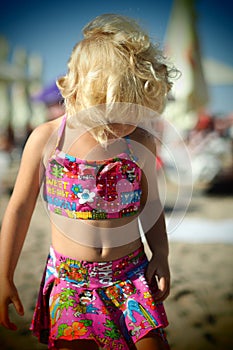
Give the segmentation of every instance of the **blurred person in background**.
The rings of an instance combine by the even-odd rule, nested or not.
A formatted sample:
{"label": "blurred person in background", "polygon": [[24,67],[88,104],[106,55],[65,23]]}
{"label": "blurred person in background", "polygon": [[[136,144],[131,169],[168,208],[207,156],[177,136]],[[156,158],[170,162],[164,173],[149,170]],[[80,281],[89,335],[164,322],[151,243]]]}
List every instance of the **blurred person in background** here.
{"label": "blurred person in background", "polygon": [[37,102],[41,102],[45,104],[47,113],[46,114],[46,118],[48,121],[53,120],[59,117],[64,114],[65,110],[63,97],[62,96],[59,89],[58,88],[55,81],[54,82],[50,84],[45,86],[40,92],[32,97],[32,101]]}

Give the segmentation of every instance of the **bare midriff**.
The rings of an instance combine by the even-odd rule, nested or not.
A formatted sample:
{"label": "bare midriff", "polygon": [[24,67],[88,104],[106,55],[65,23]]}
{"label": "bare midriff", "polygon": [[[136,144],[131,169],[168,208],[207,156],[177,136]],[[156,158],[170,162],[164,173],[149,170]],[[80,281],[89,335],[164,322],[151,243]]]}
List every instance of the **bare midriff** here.
{"label": "bare midriff", "polygon": [[[137,219],[133,218],[130,222],[128,217],[118,219],[95,221],[88,221],[79,220],[75,223],[77,235],[77,240],[74,234],[70,236],[69,233],[69,226],[64,231],[56,225],[52,224],[52,246],[59,253],[77,260],[94,261],[98,262],[103,261],[109,261],[118,259],[131,253],[136,250],[142,245]],[[85,239],[90,235],[90,240]]]}

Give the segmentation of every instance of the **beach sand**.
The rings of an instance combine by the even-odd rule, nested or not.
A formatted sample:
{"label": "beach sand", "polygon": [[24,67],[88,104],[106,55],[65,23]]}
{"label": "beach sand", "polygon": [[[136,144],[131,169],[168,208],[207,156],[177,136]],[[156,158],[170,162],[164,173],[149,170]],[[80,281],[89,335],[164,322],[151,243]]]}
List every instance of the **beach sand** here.
{"label": "beach sand", "polygon": [[[168,339],[173,350],[209,350],[213,349],[224,350],[233,349],[232,333],[233,329],[233,280],[232,276],[233,244],[213,243],[198,243],[178,242],[170,241],[170,262],[172,278],[171,292],[165,304],[170,325],[167,328]],[[23,318],[16,316],[15,312],[11,310],[12,319],[16,321],[19,327],[18,331],[12,332],[0,328],[0,350],[19,350],[46,349],[47,347],[38,343],[28,330],[32,316],[50,242],[49,223],[40,200],[35,211],[15,275],[15,281],[25,308],[25,314]],[[204,196],[201,190],[196,190],[186,216],[198,219],[205,217],[218,221],[222,219],[232,218],[233,196],[224,197]],[[5,194],[1,197],[0,216],[1,218],[9,197]]]}

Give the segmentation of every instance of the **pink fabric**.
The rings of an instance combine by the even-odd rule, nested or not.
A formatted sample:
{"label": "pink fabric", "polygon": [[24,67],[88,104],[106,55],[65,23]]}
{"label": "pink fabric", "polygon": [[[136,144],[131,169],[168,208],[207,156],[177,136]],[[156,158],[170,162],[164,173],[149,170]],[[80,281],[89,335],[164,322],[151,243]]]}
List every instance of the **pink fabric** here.
{"label": "pink fabric", "polygon": [[101,161],[89,161],[76,158],[59,150],[59,141],[61,137],[65,126],[66,119],[64,117],[58,133],[58,140],[56,149],[54,154],[50,160],[46,169],[44,188],[44,198],[48,205],[48,210],[57,214],[74,219],[87,219],[96,220],[101,219],[117,218],[134,215],[138,212],[140,206],[141,190],[141,179],[142,173],[140,168],[137,164],[129,145],[129,138],[125,138],[127,148],[126,152],[119,154],[115,157]]}
{"label": "pink fabric", "polygon": [[78,261],[60,254],[56,252],[51,248],[47,263],[31,328],[34,334],[43,342],[49,344],[49,349],[55,349],[54,341],[58,339],[70,340],[85,339],[93,339],[102,349],[127,349],[138,340],[152,331],[159,335],[166,341],[165,333],[163,329],[168,323],[163,303],[156,304],[153,298],[157,291],[157,285],[149,286],[145,278],[145,271],[148,261],[142,248],[129,255],[117,260],[106,262],[94,262]]}

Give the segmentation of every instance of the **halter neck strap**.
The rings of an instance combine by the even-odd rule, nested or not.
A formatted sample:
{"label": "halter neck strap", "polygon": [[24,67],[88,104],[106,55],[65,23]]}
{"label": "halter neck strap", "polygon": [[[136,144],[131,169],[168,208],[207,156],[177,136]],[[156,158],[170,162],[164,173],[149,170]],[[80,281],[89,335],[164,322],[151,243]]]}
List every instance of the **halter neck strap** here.
{"label": "halter neck strap", "polygon": [[133,151],[133,149],[132,144],[131,144],[129,135],[125,135],[127,136],[124,136],[125,141],[126,139],[127,149],[128,153],[132,161],[133,160],[136,164],[138,160],[138,157],[136,157]]}

